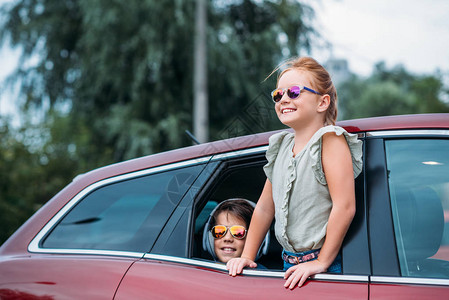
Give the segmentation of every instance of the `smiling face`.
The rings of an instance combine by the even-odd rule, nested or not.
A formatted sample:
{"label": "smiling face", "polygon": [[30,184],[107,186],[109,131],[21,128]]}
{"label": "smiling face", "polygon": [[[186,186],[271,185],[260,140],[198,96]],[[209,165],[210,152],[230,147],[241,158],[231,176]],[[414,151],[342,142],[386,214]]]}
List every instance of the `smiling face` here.
{"label": "smiling face", "polygon": [[[237,239],[232,236],[229,229],[228,229],[225,236],[218,239],[214,239],[214,247],[215,253],[218,259],[223,263],[227,263],[230,259],[240,257],[243,251],[244,246],[246,238],[242,239]],[[227,211],[222,211],[216,218],[216,225],[224,225],[228,227],[235,225],[239,225],[243,226],[247,229],[247,225],[244,220],[238,217]]]}
{"label": "smiling face", "polygon": [[[320,108],[320,100],[321,96],[305,90],[301,90],[300,96],[295,99],[292,99],[288,97],[287,93],[285,93],[280,101],[275,104],[275,110],[280,121],[284,124],[294,129],[301,128],[301,127],[314,122],[324,123],[324,116],[322,111]],[[292,69],[285,72],[280,78],[278,82],[278,88],[287,88],[296,85],[305,86],[313,89],[310,76],[307,72],[294,69]]]}

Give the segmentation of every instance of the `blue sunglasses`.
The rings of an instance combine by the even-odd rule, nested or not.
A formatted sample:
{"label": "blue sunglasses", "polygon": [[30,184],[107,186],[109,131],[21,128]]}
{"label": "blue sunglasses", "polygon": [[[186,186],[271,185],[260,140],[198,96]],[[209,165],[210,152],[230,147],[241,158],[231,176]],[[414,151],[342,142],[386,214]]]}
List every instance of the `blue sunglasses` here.
{"label": "blue sunglasses", "polygon": [[299,97],[302,90],[305,90],[311,92],[315,94],[321,95],[322,94],[310,88],[303,86],[291,86],[291,87],[280,89],[276,89],[271,92],[271,95],[272,99],[275,103],[279,102],[282,98],[285,92],[286,92],[289,98],[291,99],[295,99]]}

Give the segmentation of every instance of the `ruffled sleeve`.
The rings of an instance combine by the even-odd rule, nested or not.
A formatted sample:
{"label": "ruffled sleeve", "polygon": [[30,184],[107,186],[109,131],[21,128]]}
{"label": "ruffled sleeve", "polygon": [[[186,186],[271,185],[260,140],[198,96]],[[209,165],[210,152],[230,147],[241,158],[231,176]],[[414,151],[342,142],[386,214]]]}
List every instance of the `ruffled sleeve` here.
{"label": "ruffled sleeve", "polygon": [[264,170],[267,177],[270,182],[272,182],[272,178],[274,163],[276,159],[279,152],[279,150],[283,141],[286,136],[290,134],[289,132],[283,131],[282,132],[272,135],[269,139],[269,146],[266,153],[266,157],[268,162],[264,167]]}
{"label": "ruffled sleeve", "polygon": [[361,173],[363,164],[362,157],[362,141],[358,139],[356,134],[351,134],[342,128],[338,126],[334,126],[330,125],[322,128],[313,136],[310,142],[310,150],[309,154],[312,161],[312,169],[316,178],[321,184],[326,185],[327,183],[324,172],[322,166],[321,153],[322,155],[322,136],[329,132],[335,132],[337,136],[344,135],[350,149],[353,167],[353,173],[355,178]]}

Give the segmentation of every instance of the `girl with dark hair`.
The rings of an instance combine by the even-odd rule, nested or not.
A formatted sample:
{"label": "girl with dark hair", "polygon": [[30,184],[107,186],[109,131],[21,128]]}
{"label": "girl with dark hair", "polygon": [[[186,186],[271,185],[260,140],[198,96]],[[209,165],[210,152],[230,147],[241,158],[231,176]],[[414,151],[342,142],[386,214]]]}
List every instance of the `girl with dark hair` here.
{"label": "girl with dark hair", "polygon": [[[254,209],[255,203],[246,199],[240,198],[233,198],[225,200],[216,206],[210,215],[204,227],[203,236],[203,249],[209,253],[215,260],[225,263],[233,258],[240,257],[246,240],[246,235],[250,226],[250,223]],[[270,233],[268,230],[257,252],[255,259],[259,259],[263,255],[267,253],[270,239]],[[258,268],[263,269],[266,267],[259,265]]]}

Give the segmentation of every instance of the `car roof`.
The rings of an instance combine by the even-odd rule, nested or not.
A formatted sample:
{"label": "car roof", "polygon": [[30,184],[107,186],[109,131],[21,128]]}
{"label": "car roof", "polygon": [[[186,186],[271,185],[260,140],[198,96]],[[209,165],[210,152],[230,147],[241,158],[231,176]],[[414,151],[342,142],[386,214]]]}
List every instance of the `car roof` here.
{"label": "car roof", "polygon": [[[216,154],[267,145],[269,137],[280,130],[221,140],[187,147],[142,157],[114,164],[91,171],[75,178],[74,182],[92,176],[102,179],[126,173],[181,161],[211,156]],[[377,117],[339,121],[336,125],[343,127],[349,132],[354,133],[391,130],[408,129],[444,129],[449,128],[449,114],[421,114],[417,115],[404,115]],[[88,181],[92,183],[92,178]]]}
{"label": "car roof", "polygon": [[379,131],[405,129],[444,129],[449,128],[449,114],[445,113],[441,113],[439,114],[426,114],[406,115],[402,115],[378,117],[348,120],[337,122],[337,125],[344,127],[349,132],[360,132]]}

